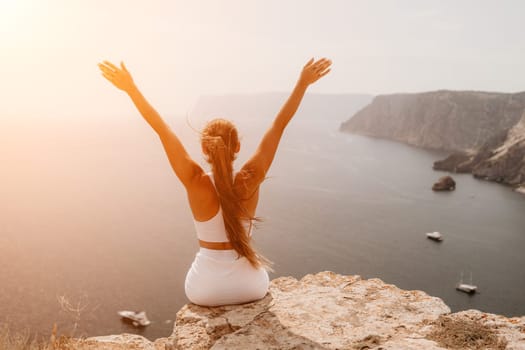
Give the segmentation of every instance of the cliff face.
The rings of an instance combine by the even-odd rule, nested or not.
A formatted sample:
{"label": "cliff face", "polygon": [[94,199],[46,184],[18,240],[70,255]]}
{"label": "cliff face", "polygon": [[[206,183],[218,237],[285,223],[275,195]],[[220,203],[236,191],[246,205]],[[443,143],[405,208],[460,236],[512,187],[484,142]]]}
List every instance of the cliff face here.
{"label": "cliff face", "polygon": [[406,291],[376,279],[363,280],[358,276],[343,276],[328,271],[313,275],[308,275],[299,281],[290,277],[282,277],[272,281],[269,294],[260,301],[241,305],[206,308],[188,304],[178,312],[173,333],[170,337],[151,342],[141,336],[125,334],[90,338],[80,342],[75,347],[81,349],[212,349],[435,349],[458,348],[487,349],[525,349],[525,317],[511,318],[471,310],[450,314],[450,309],[442,300],[420,291]]}
{"label": "cliff face", "polygon": [[485,158],[480,160],[479,163],[474,164],[472,172],[475,176],[486,179],[505,183],[513,185],[521,185],[525,184],[525,111],[520,121],[509,131],[505,141],[493,149]]}
{"label": "cliff face", "polygon": [[474,176],[492,181],[500,182],[515,186],[525,185],[525,111],[520,121],[507,132],[501,134],[488,141],[479,151],[474,154],[456,153],[443,160],[434,163],[434,168],[438,170],[444,170],[462,172],[471,172]]}
{"label": "cliff face", "polygon": [[485,142],[502,132],[508,130],[518,122],[525,108],[525,93],[513,94],[459,91],[438,91],[414,94],[401,94],[378,96],[368,105],[341,126],[341,130],[345,131],[390,139],[407,143],[415,146],[452,151],[475,151],[481,148]]}
{"label": "cliff face", "polygon": [[525,93],[507,94],[502,93],[438,91],[418,94],[405,94],[381,96],[376,97],[373,102],[356,114],[341,126],[341,130],[361,134],[394,140],[421,147],[450,151],[454,153],[446,159],[435,163],[434,169],[462,172],[471,172],[478,177],[517,186],[525,184]]}

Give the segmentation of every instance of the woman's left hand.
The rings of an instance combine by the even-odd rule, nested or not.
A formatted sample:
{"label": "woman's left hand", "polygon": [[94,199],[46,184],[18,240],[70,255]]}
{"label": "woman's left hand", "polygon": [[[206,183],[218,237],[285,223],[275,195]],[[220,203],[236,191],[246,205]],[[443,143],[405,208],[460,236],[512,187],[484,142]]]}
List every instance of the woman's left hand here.
{"label": "woman's left hand", "polygon": [[103,76],[109,81],[117,88],[126,92],[130,92],[135,86],[132,78],[130,73],[126,68],[123,62],[120,63],[121,68],[119,68],[108,61],[103,62],[98,64]]}
{"label": "woman's left hand", "polygon": [[331,71],[330,66],[331,68],[332,61],[328,59],[324,58],[316,61],[315,62],[313,57],[312,59],[308,61],[301,72],[300,81],[307,85],[313,84],[318,80],[323,77]]}

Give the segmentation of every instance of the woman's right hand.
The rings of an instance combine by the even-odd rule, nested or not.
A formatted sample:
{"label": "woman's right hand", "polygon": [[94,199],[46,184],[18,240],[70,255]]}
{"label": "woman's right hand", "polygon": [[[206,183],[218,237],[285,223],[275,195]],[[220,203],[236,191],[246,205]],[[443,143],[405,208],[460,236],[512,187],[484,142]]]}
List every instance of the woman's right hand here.
{"label": "woman's right hand", "polygon": [[121,68],[119,68],[108,61],[103,62],[98,64],[103,76],[115,86],[115,87],[128,93],[135,87],[132,77],[128,70],[126,68],[123,62],[120,63]]}
{"label": "woman's right hand", "polygon": [[318,60],[314,62],[314,58],[311,58],[306,64],[303,68],[300,78],[300,82],[305,83],[303,84],[309,85],[315,82],[330,72],[330,68],[332,61],[328,59],[324,58]]}

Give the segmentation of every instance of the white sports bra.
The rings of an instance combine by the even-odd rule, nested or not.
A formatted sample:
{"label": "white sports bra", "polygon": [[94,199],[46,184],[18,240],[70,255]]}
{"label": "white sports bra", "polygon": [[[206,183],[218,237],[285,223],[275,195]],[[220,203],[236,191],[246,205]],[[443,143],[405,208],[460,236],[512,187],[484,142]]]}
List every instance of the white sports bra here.
{"label": "white sports bra", "polygon": [[[229,242],[226,230],[222,213],[222,209],[219,205],[219,209],[216,215],[206,221],[198,221],[194,219],[194,223],[198,239],[203,241],[210,242]],[[246,221],[242,223],[245,225],[246,230],[250,230],[250,221]],[[208,174],[213,185],[214,185],[213,174],[209,173]],[[251,229],[249,234],[251,237]],[[253,227],[253,223],[251,226]]]}

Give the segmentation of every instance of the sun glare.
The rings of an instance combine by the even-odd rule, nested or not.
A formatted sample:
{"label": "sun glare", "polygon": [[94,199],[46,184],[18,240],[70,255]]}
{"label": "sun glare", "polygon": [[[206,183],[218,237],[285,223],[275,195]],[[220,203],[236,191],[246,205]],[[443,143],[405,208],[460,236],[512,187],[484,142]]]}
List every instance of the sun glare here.
{"label": "sun glare", "polygon": [[2,30],[2,32],[8,30],[14,22],[14,17],[16,17],[17,0],[0,0],[0,27]]}
{"label": "sun glare", "polygon": [[31,41],[35,33],[35,27],[39,17],[42,13],[44,7],[43,2],[32,0],[0,0],[0,44],[4,49],[9,48],[15,48],[22,47],[26,44]]}
{"label": "sun glare", "polygon": [[0,34],[12,34],[16,32],[18,28],[21,24],[20,18],[23,11],[24,6],[24,2],[19,0],[0,0]]}

